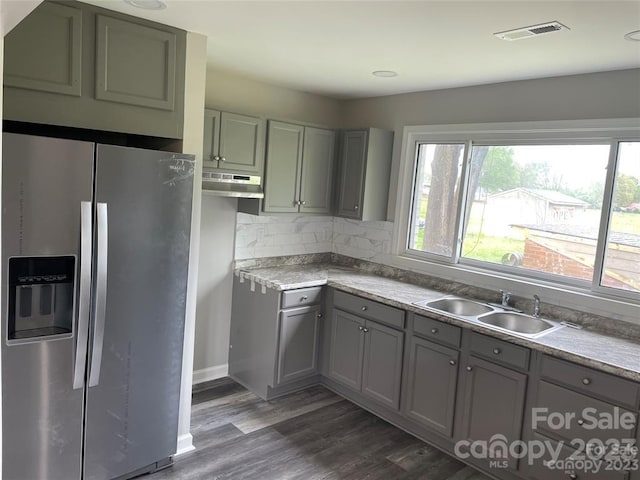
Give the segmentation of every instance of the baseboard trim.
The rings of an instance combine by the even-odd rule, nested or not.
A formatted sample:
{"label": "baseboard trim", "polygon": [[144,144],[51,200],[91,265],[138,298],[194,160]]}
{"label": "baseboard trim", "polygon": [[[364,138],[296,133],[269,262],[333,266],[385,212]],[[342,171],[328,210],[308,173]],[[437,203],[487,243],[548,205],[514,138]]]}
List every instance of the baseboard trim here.
{"label": "baseboard trim", "polygon": [[193,371],[193,385],[213,380],[224,377],[228,375],[228,364],[224,364]]}
{"label": "baseboard trim", "polygon": [[195,450],[195,446],[193,444],[193,439],[192,434],[188,433],[182,435],[178,437],[177,446],[177,450],[175,456],[178,456],[194,450]]}

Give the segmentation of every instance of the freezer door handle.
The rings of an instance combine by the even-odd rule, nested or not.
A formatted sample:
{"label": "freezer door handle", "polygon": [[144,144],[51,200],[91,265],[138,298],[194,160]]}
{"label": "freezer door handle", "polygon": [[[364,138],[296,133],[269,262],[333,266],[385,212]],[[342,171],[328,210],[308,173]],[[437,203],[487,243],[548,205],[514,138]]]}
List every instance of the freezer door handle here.
{"label": "freezer door handle", "polygon": [[89,379],[89,388],[98,385],[99,381],[103,347],[106,306],[107,280],[108,233],[107,203],[97,203],[97,219],[96,266],[95,287],[96,287],[94,308],[93,331],[93,337],[90,372]]}
{"label": "freezer door handle", "polygon": [[78,312],[74,369],[73,384],[73,389],[79,389],[84,387],[85,374],[87,355],[87,349],[91,294],[92,222],[92,206],[91,202],[82,201],[81,204],[81,223],[80,268]]}

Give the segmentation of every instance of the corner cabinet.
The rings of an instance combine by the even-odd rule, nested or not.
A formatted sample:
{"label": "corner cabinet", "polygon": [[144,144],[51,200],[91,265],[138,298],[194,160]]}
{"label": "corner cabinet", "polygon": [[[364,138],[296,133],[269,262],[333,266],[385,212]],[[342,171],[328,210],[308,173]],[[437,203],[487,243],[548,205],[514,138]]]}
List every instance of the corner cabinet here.
{"label": "corner cabinet", "polygon": [[233,286],[229,355],[229,375],[257,395],[266,400],[319,382],[319,338],[323,316],[322,310],[322,287],[313,287],[280,292],[236,277]]}
{"label": "corner cabinet", "polygon": [[340,172],[338,180],[339,185],[337,197],[337,216],[367,221],[378,220],[386,220],[390,172],[393,144],[393,132],[372,128],[361,130],[347,130],[342,132],[341,137]]}
{"label": "corner cabinet", "polygon": [[[399,409],[404,336],[403,328],[405,312],[341,292],[335,292],[331,317],[330,346],[328,376],[340,383],[387,407],[395,410]],[[388,322],[399,329],[385,325]],[[351,313],[356,311],[360,314]]]}
{"label": "corner cabinet", "polygon": [[264,153],[264,120],[258,117],[214,110],[205,109],[204,125],[203,166],[225,171],[257,175],[262,176]]}
{"label": "corner cabinet", "polygon": [[262,210],[267,213],[290,213],[327,214],[331,212],[332,185],[335,143],[335,132],[331,130],[274,121],[269,121],[265,173],[265,197]]}
{"label": "corner cabinet", "polygon": [[4,74],[4,118],[8,120],[171,138],[181,138],[183,129],[186,32],[166,26],[80,3],[70,2],[61,3],[43,2],[5,37]]}

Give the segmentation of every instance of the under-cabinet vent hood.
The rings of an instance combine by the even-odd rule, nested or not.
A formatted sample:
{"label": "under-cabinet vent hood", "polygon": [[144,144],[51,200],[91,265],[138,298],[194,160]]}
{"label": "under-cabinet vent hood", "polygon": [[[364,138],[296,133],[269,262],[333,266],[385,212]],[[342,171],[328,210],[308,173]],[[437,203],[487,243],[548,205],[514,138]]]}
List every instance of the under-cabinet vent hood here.
{"label": "under-cabinet vent hood", "polygon": [[264,194],[261,185],[261,176],[227,173],[203,169],[202,193],[210,195],[229,197],[250,198],[264,198]]}

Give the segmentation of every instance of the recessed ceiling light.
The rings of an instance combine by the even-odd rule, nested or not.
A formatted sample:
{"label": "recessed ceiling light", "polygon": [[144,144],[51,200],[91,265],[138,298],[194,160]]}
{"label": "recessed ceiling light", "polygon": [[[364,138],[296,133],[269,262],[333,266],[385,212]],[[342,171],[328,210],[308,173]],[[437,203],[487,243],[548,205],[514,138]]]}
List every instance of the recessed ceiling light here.
{"label": "recessed ceiling light", "polygon": [[124,2],[134,7],[149,10],[164,10],[167,6],[163,1],[159,0],[124,0]]}
{"label": "recessed ceiling light", "polygon": [[631,41],[640,41],[640,30],[636,30],[628,33],[624,36],[625,39]]}
{"label": "recessed ceiling light", "polygon": [[398,73],[394,71],[388,70],[380,70],[376,71],[373,71],[372,74],[373,75],[378,77],[389,78],[398,76]]}

